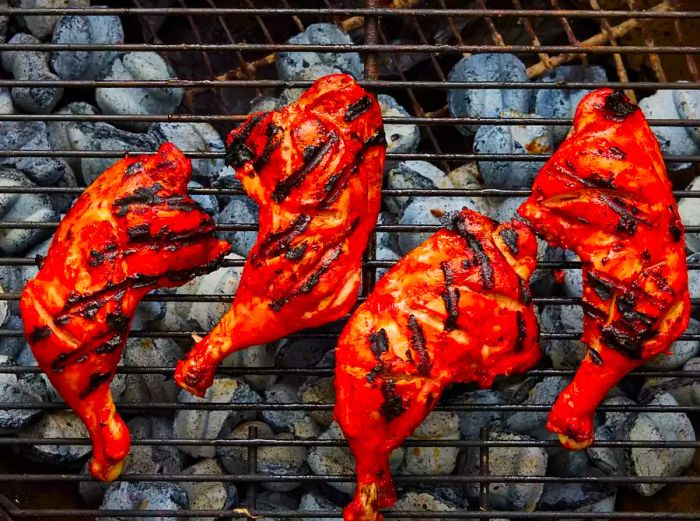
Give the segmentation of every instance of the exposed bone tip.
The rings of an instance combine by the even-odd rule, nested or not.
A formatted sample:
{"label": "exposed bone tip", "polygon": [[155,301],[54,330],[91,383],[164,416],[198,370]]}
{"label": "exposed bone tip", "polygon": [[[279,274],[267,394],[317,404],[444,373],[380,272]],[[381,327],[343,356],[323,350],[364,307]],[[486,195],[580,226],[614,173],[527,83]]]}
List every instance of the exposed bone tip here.
{"label": "exposed bone tip", "polygon": [[582,441],[578,441],[570,437],[565,434],[558,434],[558,438],[562,446],[570,450],[583,450],[589,448],[593,442],[593,439],[587,439]]}

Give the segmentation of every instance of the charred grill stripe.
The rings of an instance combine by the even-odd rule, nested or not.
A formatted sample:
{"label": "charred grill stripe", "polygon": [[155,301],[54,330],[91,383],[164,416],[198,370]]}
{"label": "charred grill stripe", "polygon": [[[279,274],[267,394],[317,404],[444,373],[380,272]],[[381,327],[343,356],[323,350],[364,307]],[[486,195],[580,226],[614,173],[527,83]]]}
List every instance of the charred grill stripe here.
{"label": "charred grill stripe", "polygon": [[597,173],[593,173],[587,178],[582,177],[576,173],[576,170],[573,165],[568,159],[565,163],[566,167],[565,169],[558,163],[554,165],[558,172],[586,187],[610,189],[614,189],[615,185],[612,179],[606,179]]}
{"label": "charred grill stripe", "polygon": [[380,128],[365,142],[360,150],[356,155],[354,161],[343,168],[340,173],[335,173],[330,176],[324,186],[324,190],[327,194],[322,200],[320,204],[320,208],[329,208],[338,198],[342,193],[348,184],[349,178],[358,172],[360,165],[364,159],[364,154],[366,150],[373,146],[381,145],[386,146],[386,142],[384,129]]}
{"label": "charred grill stripe", "polygon": [[441,268],[443,272],[445,283],[448,287],[454,283],[454,273],[448,262],[441,262]]}
{"label": "charred grill stripe", "polygon": [[444,325],[444,331],[451,331],[457,328],[457,321],[459,317],[459,306],[460,292],[458,288],[446,286],[442,294],[442,297],[445,304],[447,315]]}
{"label": "charred grill stripe", "polygon": [[114,312],[107,313],[106,318],[106,322],[109,327],[114,331],[121,332],[125,331],[128,327],[131,321],[130,317],[122,313],[121,309],[117,308]]}
{"label": "charred grill stripe", "polygon": [[615,146],[611,146],[608,150],[609,150],[610,155],[616,159],[622,160],[626,159],[627,155],[624,151],[619,148]]}
{"label": "charred grill stripe", "polygon": [[373,103],[371,98],[367,95],[365,95],[347,107],[344,117],[345,122],[352,122],[366,112],[372,107]]}
{"label": "charred grill stripe", "polygon": [[669,284],[667,278],[656,270],[647,272],[651,277],[654,282],[661,291],[671,294],[675,293],[673,289]]}
{"label": "charred grill stripe", "polygon": [[143,223],[138,225],[127,228],[127,233],[130,241],[136,242],[141,241],[147,240],[151,238],[150,231],[150,227],[149,223]]}
{"label": "charred grill stripe", "polygon": [[88,386],[80,395],[81,399],[84,399],[99,388],[103,384],[109,381],[112,377],[112,372],[97,372],[99,373],[94,373],[90,376]]}
{"label": "charred grill stripe", "polygon": [[506,245],[510,250],[512,254],[517,256],[519,254],[518,239],[518,235],[516,231],[511,228],[507,227],[501,229],[499,233],[500,236],[503,240]]}
{"label": "charred grill stripe", "polygon": [[363,147],[364,150],[374,146],[387,146],[385,132],[383,127],[381,127],[371,136],[364,142]]}
{"label": "charred grill stripe", "polygon": [[432,366],[429,354],[427,350],[424,333],[421,326],[412,313],[409,317],[408,324],[410,332],[409,342],[411,347],[418,355],[418,370],[420,375],[428,375]]}
{"label": "charred grill stripe", "polygon": [[63,371],[65,367],[67,361],[70,355],[66,353],[60,353],[54,360],[51,365],[51,371],[54,372],[59,373]]}
{"label": "charred grill stripe", "polygon": [[582,310],[585,315],[592,318],[601,319],[605,320],[607,318],[606,314],[595,307],[588,302],[584,300],[581,304]]}
{"label": "charred grill stripe", "polygon": [[280,311],[282,307],[301,294],[309,294],[317,284],[324,273],[326,273],[334,261],[338,259],[341,254],[343,249],[342,245],[336,247],[328,257],[322,262],[320,266],[305,279],[296,289],[292,290],[288,296],[275,300],[270,303],[270,308],[276,312]]}
{"label": "charred grill stripe", "polygon": [[311,274],[311,276],[299,287],[299,293],[305,294],[310,293],[319,281],[322,275],[326,273],[334,261],[339,257],[342,252],[342,246],[337,248],[329,258],[325,260],[317,270]]}
{"label": "charred grill stripe", "polygon": [[67,324],[71,321],[71,317],[68,315],[63,315],[61,316],[60,316],[54,320],[55,324],[62,326]]}
{"label": "charred grill stripe", "polygon": [[141,161],[137,161],[126,168],[125,173],[126,176],[131,176],[135,175],[144,171],[144,166],[142,162]]}
{"label": "charred grill stripe", "polygon": [[606,195],[601,195],[599,200],[620,216],[620,220],[616,227],[617,231],[626,233],[630,236],[634,236],[637,230],[638,219],[628,208],[624,200],[615,196],[611,197]]}
{"label": "charred grill stripe", "polygon": [[639,335],[631,334],[612,324],[602,327],[602,340],[611,348],[616,350],[631,359],[640,359],[643,347],[643,339]]}
{"label": "charred grill stripe", "polygon": [[97,298],[87,302],[76,312],[82,317],[91,320],[93,320],[100,309],[106,304],[108,299],[104,298]]}
{"label": "charred grill stripe", "polygon": [[481,242],[477,237],[467,230],[466,224],[463,217],[458,216],[456,226],[458,233],[467,240],[469,246],[474,253],[474,264],[478,265],[481,273],[482,283],[485,289],[492,289],[494,285],[494,278],[493,269],[489,258],[485,251]]}
{"label": "charred grill stripe", "polygon": [[669,205],[669,210],[671,213],[671,217],[669,227],[669,232],[674,242],[678,242],[682,239],[683,235],[683,226],[677,208],[673,205]]}
{"label": "charred grill stripe", "polygon": [[378,376],[384,371],[384,367],[383,367],[382,363],[377,363],[372,369],[366,376],[366,381],[371,384],[373,384]]}
{"label": "charred grill stripe", "polygon": [[617,308],[621,312],[623,320],[628,325],[636,329],[640,327],[640,323],[645,330],[652,327],[655,322],[654,318],[644,313],[634,310],[634,299],[618,298],[616,304]]}
{"label": "charred grill stripe", "polygon": [[178,210],[188,212],[195,210],[201,210],[200,205],[186,195],[174,194],[164,196],[160,196],[156,193],[150,194],[137,194],[139,189],[130,195],[115,201],[113,204],[117,209],[115,213],[119,217],[126,216],[133,206],[137,207],[135,211],[139,211],[139,206],[145,205],[149,206],[164,205],[171,210]]}
{"label": "charred grill stripe", "polygon": [[29,336],[29,342],[37,342],[44,339],[49,337],[52,333],[51,327],[46,325],[42,326],[35,326],[33,330]]}
{"label": "charred grill stripe", "polygon": [[307,248],[307,243],[303,243],[298,246],[291,248],[285,253],[285,257],[288,261],[293,262],[298,262],[303,258]]}
{"label": "charred grill stripe", "polygon": [[120,335],[116,334],[104,343],[96,348],[94,352],[97,354],[107,354],[112,353],[119,349],[122,344],[122,338]]}
{"label": "charred grill stripe", "polygon": [[254,263],[260,257],[274,257],[288,250],[292,240],[304,232],[307,228],[312,219],[310,215],[306,214],[299,214],[289,227],[283,230],[269,234],[263,241],[258,251],[253,259]]}
{"label": "charred grill stripe", "polygon": [[607,96],[604,103],[604,114],[607,119],[619,122],[624,120],[628,116],[638,110],[638,106],[632,103],[625,95],[622,90],[616,89],[615,91]]}
{"label": "charred grill stripe", "polygon": [[167,159],[162,161],[161,161],[156,164],[156,168],[161,170],[166,169],[173,169],[177,166],[177,162]]}
{"label": "charred grill stripe", "polygon": [[370,336],[370,348],[373,354],[378,361],[380,361],[381,355],[389,350],[389,340],[386,331],[382,328],[377,331]]}
{"label": "charred grill stripe", "polygon": [[305,159],[301,167],[284,179],[278,182],[272,194],[272,198],[276,203],[280,203],[289,196],[293,188],[297,187],[303,182],[307,175],[317,167],[338,141],[339,138],[336,132],[330,132],[326,141],[321,144],[308,159]]}
{"label": "charred grill stripe", "polygon": [[528,283],[519,277],[518,276],[519,289],[521,300],[524,304],[529,305],[532,300],[531,292]]}
{"label": "charred grill stripe", "polygon": [[255,128],[268,113],[259,113],[250,118],[237,132],[233,137],[230,144],[227,148],[226,152],[225,163],[236,168],[242,167],[245,163],[254,159],[254,153],[245,143],[248,138]]}
{"label": "charred grill stripe", "polygon": [[603,365],[603,360],[599,352],[593,348],[589,348],[588,350],[589,356],[590,354],[591,359],[595,365]]}
{"label": "charred grill stripe", "polygon": [[268,138],[258,158],[253,162],[253,167],[256,171],[260,171],[268,162],[273,153],[280,145],[283,139],[279,135],[283,129],[269,122],[266,134],[267,134]]}
{"label": "charred grill stripe", "polygon": [[402,415],[407,409],[402,400],[395,389],[395,383],[392,381],[383,381],[381,385],[381,392],[384,398],[384,401],[380,407],[380,411],[388,423],[389,422]]}
{"label": "charred grill stripe", "polygon": [[92,248],[90,252],[90,258],[88,262],[90,266],[95,267],[99,266],[103,263],[105,258],[104,253]]}
{"label": "charred grill stripe", "polygon": [[103,289],[87,294],[79,294],[73,291],[66,300],[66,304],[61,312],[65,314],[70,311],[73,306],[80,304],[89,300],[95,300],[104,298],[120,300],[120,292],[130,287],[137,288],[155,284],[160,277],[167,279],[178,280],[189,279],[202,274],[208,273],[218,268],[228,252],[226,250],[216,259],[208,263],[190,269],[166,271],[158,276],[146,276],[142,274],[136,274],[128,277],[122,282],[115,284],[107,284]]}
{"label": "charred grill stripe", "polygon": [[587,282],[592,288],[596,295],[603,300],[606,301],[610,299],[615,291],[615,286],[609,282],[598,276],[593,272],[589,271],[587,275]]}
{"label": "charred grill stripe", "polygon": [[442,297],[445,304],[447,315],[444,325],[444,330],[449,331],[454,330],[457,326],[457,321],[459,317],[459,305],[460,293],[458,288],[453,287],[454,279],[454,274],[451,268],[447,262],[442,262],[441,265],[445,280],[445,288],[442,293]]}
{"label": "charred grill stripe", "polygon": [[523,317],[522,312],[518,311],[516,314],[517,330],[517,334],[516,341],[514,347],[514,351],[519,354],[524,348],[524,342],[527,336],[527,330],[525,321]]}
{"label": "charred grill stripe", "polygon": [[156,194],[164,188],[158,181],[152,185],[148,187],[140,187],[136,189],[130,194],[124,196],[113,201],[113,206],[117,207],[126,206],[134,203],[153,204],[156,200]]}
{"label": "charred grill stripe", "polygon": [[330,207],[338,198],[344,190],[348,183],[350,177],[355,174],[358,170],[363,157],[361,153],[359,153],[353,162],[347,165],[338,173],[331,175],[324,187],[325,195],[320,202],[319,206],[325,209]]}

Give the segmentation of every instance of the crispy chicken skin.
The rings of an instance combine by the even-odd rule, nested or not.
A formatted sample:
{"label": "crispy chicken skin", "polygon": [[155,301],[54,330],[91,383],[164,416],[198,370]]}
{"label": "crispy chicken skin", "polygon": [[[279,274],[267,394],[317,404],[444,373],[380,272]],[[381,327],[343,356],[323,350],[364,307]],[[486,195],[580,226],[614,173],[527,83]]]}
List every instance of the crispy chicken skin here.
{"label": "crispy chicken skin", "polygon": [[601,89],[587,95],[576,110],[573,131],[543,168],[534,183],[532,196],[517,210],[549,243],[574,250],[582,260],[584,325],[582,341],[588,346],[588,352],[570,385],[559,396],[549,416],[547,428],[558,434],[563,445],[573,449],[585,448],[592,442],[595,409],[610,389],[626,374],[652,357],[665,351],[687,326],[690,308],[683,228],[657,142],[640,110],[619,91]]}
{"label": "crispy chicken skin", "polygon": [[344,510],[345,521],[380,521],[382,517],[378,510],[392,505],[396,500],[388,463],[389,454],[409,436],[433,408],[445,387],[454,382],[476,382],[484,387],[490,386],[496,376],[525,371],[539,360],[538,325],[530,298],[528,281],[535,267],[537,247],[535,237],[525,224],[517,220],[500,225],[470,209],[446,217],[446,226],[398,262],[379,282],[368,298],[354,313],[342,332],[336,351],[336,418],[343,430],[356,459],[358,482],[353,501]]}
{"label": "crispy chicken skin", "polygon": [[228,137],[228,159],[249,196],[259,205],[259,232],[257,241],[247,260],[232,308],[206,337],[198,342],[177,368],[175,378],[179,385],[196,395],[202,396],[213,380],[216,367],[227,355],[250,346],[272,341],[305,328],[316,327],[341,318],[349,312],[356,301],[361,275],[361,257],[378,216],[385,152],[385,142],[380,108],[375,98],[363,90],[350,76],[339,74],[322,77],[294,103],[278,111],[254,114]]}
{"label": "crispy chicken skin", "polygon": [[89,470],[96,479],[113,480],[119,475],[130,446],[130,439],[127,427],[116,411],[109,388],[125,343],[135,307],[143,296],[157,287],[174,287],[189,281],[193,276],[215,269],[231,247],[214,236],[214,222],[186,193],[192,165],[172,144],[164,144],[156,155],[122,159],[104,172],[77,200],[60,224],[38,273],[24,288],[20,303],[26,338],[40,367],[60,394],[86,425],[94,448]]}

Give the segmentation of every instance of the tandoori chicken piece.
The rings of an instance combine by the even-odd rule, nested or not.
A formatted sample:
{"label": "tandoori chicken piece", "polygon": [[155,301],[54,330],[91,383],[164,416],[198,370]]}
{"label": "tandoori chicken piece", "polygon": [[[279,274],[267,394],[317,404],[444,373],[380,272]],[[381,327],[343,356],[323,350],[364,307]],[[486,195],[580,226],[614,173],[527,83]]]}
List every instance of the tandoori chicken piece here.
{"label": "tandoori chicken piece", "polygon": [[535,267],[537,248],[535,237],[526,225],[516,220],[501,225],[478,213],[465,209],[458,214],[448,215],[442,229],[399,261],[380,281],[364,303],[355,311],[341,334],[336,351],[336,418],[343,430],[356,460],[358,483],[353,501],[344,510],[345,521],[380,521],[382,517],[377,510],[392,505],[396,498],[389,467],[389,454],[411,434],[433,408],[447,385],[457,382],[476,382],[484,387],[490,386],[496,376],[525,371],[539,361],[538,327],[529,292],[529,279]]}
{"label": "tandoori chicken piece", "polygon": [[269,342],[305,328],[316,327],[341,318],[349,312],[356,301],[361,277],[361,257],[377,219],[386,147],[380,108],[376,99],[361,88],[350,76],[339,74],[322,77],[294,103],[277,111],[253,115],[227,138],[228,159],[249,196],[259,205],[259,228],[258,239],[246,262],[232,308],[206,337],[197,343],[184,360],[178,364],[175,377],[179,385],[201,397],[212,383],[217,365],[229,354],[253,345]]}
{"label": "tandoori chicken piece", "polygon": [[665,351],[687,326],[690,309],[683,228],[657,142],[640,109],[620,91],[601,89],[588,94],[580,103],[575,115],[573,131],[543,168],[534,183],[532,196],[519,208],[519,212],[549,243],[573,250],[582,259],[584,321],[582,341],[588,346],[588,352],[570,385],[559,396],[548,418],[547,428],[558,434],[563,445],[573,449],[585,448],[593,442],[594,411],[607,393],[623,376],[649,359]]}
{"label": "tandoori chicken piece", "polygon": [[173,145],[165,143],[155,155],[122,159],[102,174],[77,200],[60,224],[38,273],[24,288],[20,303],[26,338],[40,367],[60,394],[86,425],[94,448],[89,470],[96,479],[113,481],[119,474],[131,445],[126,424],[116,412],[109,387],[125,344],[134,311],[141,298],[154,288],[179,286],[195,276],[215,269],[231,247],[214,236],[214,221],[186,194],[192,164]]}

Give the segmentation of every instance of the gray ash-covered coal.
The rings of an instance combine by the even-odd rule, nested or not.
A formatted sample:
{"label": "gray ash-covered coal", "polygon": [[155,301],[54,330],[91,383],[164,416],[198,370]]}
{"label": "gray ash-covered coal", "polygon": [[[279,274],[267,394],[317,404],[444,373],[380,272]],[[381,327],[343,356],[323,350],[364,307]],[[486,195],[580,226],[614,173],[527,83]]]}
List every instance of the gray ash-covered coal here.
{"label": "gray ash-covered coal", "polygon": [[[329,74],[340,72],[349,74],[358,79],[363,77],[363,68],[360,55],[356,53],[331,53],[291,51],[278,53],[276,59],[276,64],[279,78],[286,80],[313,79]],[[289,39],[288,44],[306,44],[321,45],[340,44],[351,45],[354,41],[335,24],[321,23],[308,25],[305,31]]]}
{"label": "gray ash-covered coal", "polygon": [[[478,162],[480,172],[485,182],[488,187],[506,189],[522,189],[529,188],[538,172],[544,165],[544,161],[528,161],[527,155],[543,155],[553,152],[553,137],[551,127],[544,125],[509,125],[483,125],[477,130],[474,140],[474,153],[484,155],[500,154],[519,155],[523,156],[523,162],[517,159],[500,161],[486,160]],[[535,114],[528,114],[510,109],[498,113],[498,117],[505,118],[540,118]]]}
{"label": "gray ash-covered coal", "polygon": [[[95,98],[98,105],[105,114],[126,115],[164,115],[172,114],[181,103],[184,93],[183,89],[178,87],[109,88],[105,87],[96,88]],[[110,70],[102,79],[118,81],[141,80],[167,80],[176,79],[175,73],[165,59],[155,52],[133,52],[124,55],[113,61]],[[145,129],[149,123],[133,120],[125,124],[136,129]]]}
{"label": "gray ash-covered coal", "polygon": [[[0,215],[3,221],[38,222],[54,221],[58,218],[58,214],[50,197],[44,194],[30,193],[2,193],[0,197]],[[50,230],[45,228],[11,228],[0,229],[0,250],[6,254],[17,255],[24,253],[33,246],[40,242],[50,234]],[[36,187],[36,184],[31,181],[20,171],[13,169],[0,167],[0,187],[29,188]]]}
{"label": "gray ash-covered coal", "polygon": [[[101,45],[119,44],[124,43],[124,32],[120,18],[116,16],[100,16],[68,15],[60,19],[54,28],[51,43],[65,45],[79,44],[84,45],[88,44]],[[50,62],[51,68],[63,80],[96,79],[104,74],[118,56],[117,51],[58,51],[51,54]]]}
{"label": "gray ash-covered coal", "polygon": [[[216,439],[242,420],[254,417],[256,413],[243,410],[238,411],[233,406],[229,409],[187,409],[187,403],[202,404],[209,403],[213,404],[238,403],[252,404],[261,403],[261,397],[243,381],[231,378],[217,378],[207,391],[204,398],[194,396],[184,390],[180,392],[178,399],[183,408],[177,412],[174,421],[174,432],[177,438],[194,439]],[[180,446],[180,450],[194,457],[213,457],[216,452],[215,447],[210,445],[190,446]]]}
{"label": "gray ash-covered coal", "polygon": [[[49,67],[49,53],[29,50],[9,50],[0,53],[0,58],[3,68],[10,73],[17,80],[46,81],[55,81],[60,79]],[[56,107],[63,95],[63,87],[12,87],[11,93],[14,104],[21,109],[30,113],[41,114],[48,114]],[[34,35],[19,33],[12,37],[7,43],[21,45],[35,45],[41,43]]]}

